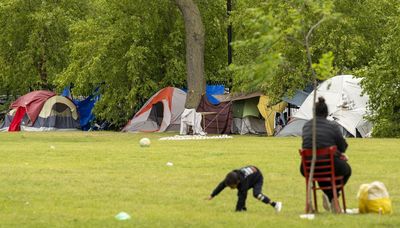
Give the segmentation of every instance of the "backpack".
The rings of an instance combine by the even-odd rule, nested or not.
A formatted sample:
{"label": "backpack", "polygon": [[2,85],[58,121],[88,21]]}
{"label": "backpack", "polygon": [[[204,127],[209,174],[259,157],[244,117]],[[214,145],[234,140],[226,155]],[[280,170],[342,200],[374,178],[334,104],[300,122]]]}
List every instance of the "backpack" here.
{"label": "backpack", "polygon": [[378,181],[375,181],[369,184],[362,184],[359,189],[357,196],[359,203],[359,212],[362,213],[370,213],[370,212],[382,214],[392,214],[392,204],[390,199],[389,194],[384,184]]}

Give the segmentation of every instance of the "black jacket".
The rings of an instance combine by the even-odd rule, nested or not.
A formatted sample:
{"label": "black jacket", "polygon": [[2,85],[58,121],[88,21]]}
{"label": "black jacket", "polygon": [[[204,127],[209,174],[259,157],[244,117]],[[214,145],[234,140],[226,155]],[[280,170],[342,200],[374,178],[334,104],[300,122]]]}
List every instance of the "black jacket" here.
{"label": "black jacket", "polygon": [[[316,139],[317,145],[317,149],[323,148],[336,145],[339,152],[344,153],[348,146],[348,145],[341,132],[338,126],[334,121],[330,121],[323,117],[317,117],[316,121],[317,125],[317,130],[316,128],[317,134]],[[302,141],[302,148],[311,149],[312,147],[312,120],[310,120],[303,126]]]}
{"label": "black jacket", "polygon": [[[253,166],[247,166],[233,171],[238,173],[239,177],[239,183],[237,187],[238,191],[238,200],[236,206],[236,211],[239,211],[246,210],[245,201],[246,203],[247,193],[248,189],[253,188],[255,184],[262,180],[263,178],[261,173],[257,167]],[[217,195],[227,186],[223,180],[214,190],[211,194],[212,198],[213,197]]]}

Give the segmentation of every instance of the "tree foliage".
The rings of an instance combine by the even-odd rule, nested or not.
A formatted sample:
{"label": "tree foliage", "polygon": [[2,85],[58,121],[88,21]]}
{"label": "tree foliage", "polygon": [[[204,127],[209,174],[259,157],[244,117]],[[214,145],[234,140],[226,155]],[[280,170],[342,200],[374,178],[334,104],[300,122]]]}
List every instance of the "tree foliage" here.
{"label": "tree foliage", "polygon": [[68,64],[69,46],[69,26],[76,21],[84,17],[86,13],[87,7],[86,3],[79,0],[57,0],[50,1],[32,0],[28,1],[12,0],[3,0],[0,5],[0,87],[3,94],[21,95],[31,90],[40,89],[51,89],[54,87],[52,81]]}
{"label": "tree foliage", "polygon": [[[399,136],[398,127],[398,96],[392,92],[374,91],[382,88],[373,85],[398,85],[399,74],[396,70],[395,52],[390,52],[396,45],[400,36],[396,32],[396,20],[400,3],[394,0],[388,0],[380,1],[376,0],[354,1],[345,0],[319,1],[272,0],[264,1],[237,1],[234,23],[234,28],[241,30],[235,34],[235,54],[233,70],[235,88],[239,90],[261,90],[272,97],[277,101],[285,94],[291,94],[294,90],[303,88],[312,81],[311,70],[308,64],[304,40],[308,29],[320,19],[326,16],[326,19],[312,35],[310,49],[312,65],[319,75],[326,74],[321,79],[338,74],[351,74],[364,77],[363,87],[366,93],[371,94],[370,98],[371,119],[375,125],[375,135],[394,136]],[[395,129],[388,130],[391,125]],[[389,61],[391,55],[393,59]]]}
{"label": "tree foliage", "polygon": [[[400,50],[399,46],[400,38],[399,26],[400,20],[400,16],[392,16],[388,22],[387,27],[392,28],[389,33],[385,38],[383,43],[374,58],[369,65],[359,71],[359,73],[363,78],[362,83],[363,87],[368,94],[370,99],[369,105],[370,109],[370,119],[374,124],[374,136],[385,137],[400,137],[400,70],[398,66],[400,65]],[[396,13],[399,15],[400,11]]]}
{"label": "tree foliage", "polygon": [[[37,0],[24,1],[16,0],[5,0],[0,3],[1,32],[0,37],[0,84],[1,94],[22,95],[31,90],[42,89],[59,90],[74,83],[73,94],[78,95],[89,95],[97,86],[101,87],[102,99],[96,104],[95,111],[97,116],[110,122],[117,126],[122,126],[154,92],[166,86],[186,87],[185,45],[183,20],[174,2],[169,0],[152,1],[136,0],[109,0],[51,0],[47,1]],[[206,77],[209,82],[227,81],[223,76],[226,60],[226,13],[223,0],[213,1],[197,1],[202,15],[211,19],[204,22],[206,32],[205,67]]]}
{"label": "tree foliage", "polygon": [[[270,1],[257,1],[252,8],[247,8],[251,3],[238,3],[238,7],[235,11],[233,22],[235,28],[240,30],[235,36],[234,48],[235,52],[234,64],[231,68],[234,73],[234,84],[236,89],[248,91],[250,89],[264,92],[273,98],[272,100],[278,101],[283,95],[291,93],[297,89],[303,88],[312,81],[310,69],[306,53],[306,44],[305,39],[307,33],[314,24],[318,22],[321,18],[331,16],[332,12],[332,1],[306,1],[302,2],[296,1],[284,1],[272,0]],[[317,62],[325,52],[317,53],[313,45],[310,49],[313,62]],[[311,43],[315,43],[315,35],[313,34]]]}

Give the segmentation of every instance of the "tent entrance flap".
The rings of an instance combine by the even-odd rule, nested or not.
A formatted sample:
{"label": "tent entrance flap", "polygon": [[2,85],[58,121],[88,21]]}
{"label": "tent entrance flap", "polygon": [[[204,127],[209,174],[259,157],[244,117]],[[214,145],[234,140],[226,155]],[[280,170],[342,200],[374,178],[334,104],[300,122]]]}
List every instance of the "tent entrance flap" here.
{"label": "tent entrance flap", "polygon": [[25,107],[18,107],[14,117],[12,121],[8,130],[9,131],[20,131],[20,126],[21,122],[27,111]]}
{"label": "tent entrance flap", "polygon": [[149,120],[150,120],[156,123],[158,128],[160,128],[161,125],[164,117],[164,106],[162,102],[161,101],[154,104],[153,103],[152,108],[149,116]]}

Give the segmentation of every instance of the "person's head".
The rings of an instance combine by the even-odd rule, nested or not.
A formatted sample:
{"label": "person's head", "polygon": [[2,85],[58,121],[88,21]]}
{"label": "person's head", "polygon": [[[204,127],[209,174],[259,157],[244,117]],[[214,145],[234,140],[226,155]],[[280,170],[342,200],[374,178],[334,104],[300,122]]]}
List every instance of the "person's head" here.
{"label": "person's head", "polygon": [[325,102],[325,99],[323,97],[319,97],[315,107],[316,109],[316,116],[318,117],[322,117],[326,118],[328,115],[328,108]]}
{"label": "person's head", "polygon": [[239,179],[239,174],[234,171],[231,172],[227,174],[225,179],[224,181],[226,185],[233,189],[237,188],[237,184],[238,185],[240,180]]}

